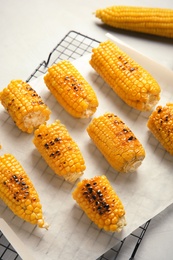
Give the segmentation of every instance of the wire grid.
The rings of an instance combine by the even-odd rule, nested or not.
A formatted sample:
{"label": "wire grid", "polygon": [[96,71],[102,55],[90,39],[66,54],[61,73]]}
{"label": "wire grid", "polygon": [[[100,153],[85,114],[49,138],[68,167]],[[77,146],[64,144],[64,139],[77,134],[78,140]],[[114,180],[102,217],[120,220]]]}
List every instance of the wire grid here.
{"label": "wire grid", "polygon": [[92,48],[96,47],[99,43],[99,41],[86,36],[74,31],[70,31],[55,47],[50,53],[47,59],[42,62],[30,76],[27,80],[27,82],[34,78],[36,78],[45,73],[48,67],[61,60],[67,59],[70,60],[74,60],[79,58],[88,53],[91,53],[92,49]]}
{"label": "wire grid", "polygon": [[[70,31],[55,47],[50,53],[47,60],[42,61],[39,65],[26,81],[27,82],[42,75],[46,73],[48,67],[57,62],[64,59],[73,60],[77,59],[88,53],[91,53],[91,49],[99,45],[99,41],[82,34],[75,31]],[[114,247],[109,250],[96,260],[114,260],[118,259],[119,252],[125,247],[127,241],[131,240],[133,237],[132,250],[129,256],[129,260],[134,259],[136,253],[148,227],[150,222],[150,220],[141,226],[135,231],[126,238],[124,239]],[[5,260],[21,260],[20,256],[14,249],[3,233],[0,230],[0,259]]]}
{"label": "wire grid", "polygon": [[6,238],[4,234],[0,231],[0,259],[3,260],[22,260],[22,259],[12,246],[8,240]]}

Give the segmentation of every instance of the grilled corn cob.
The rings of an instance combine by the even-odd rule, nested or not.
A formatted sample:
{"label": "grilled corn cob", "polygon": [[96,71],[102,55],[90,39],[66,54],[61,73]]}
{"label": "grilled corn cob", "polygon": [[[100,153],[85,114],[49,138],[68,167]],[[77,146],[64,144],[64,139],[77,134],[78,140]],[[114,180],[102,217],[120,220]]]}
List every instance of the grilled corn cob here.
{"label": "grilled corn cob", "polygon": [[102,20],[102,22],[110,26],[117,28],[128,30],[145,33],[155,35],[171,38],[173,38],[173,10],[171,9],[155,8],[151,8],[131,6],[114,6],[103,9],[98,9],[95,13],[96,17]]}
{"label": "grilled corn cob", "polygon": [[145,70],[125,53],[121,50],[115,44],[109,40],[101,43],[98,47],[93,49],[93,53],[91,57],[90,64],[95,70],[116,93],[120,98],[130,106],[141,111],[145,111],[150,110],[155,105],[156,105],[160,98],[160,87],[154,78]]}
{"label": "grilled corn cob", "polygon": [[36,131],[35,129],[33,142],[38,150],[49,166],[57,175],[62,176],[66,181],[73,182],[82,175],[85,168],[85,163],[81,153],[77,144],[72,138],[63,124],[62,125],[58,119],[55,122],[49,125],[41,125]]}
{"label": "grilled corn cob", "polygon": [[18,127],[18,128],[24,132],[30,133],[33,132],[34,128],[38,127],[41,124],[48,120],[50,115],[50,111],[46,105],[44,103],[41,98],[36,92],[28,83],[24,82],[21,80],[12,80],[9,85],[5,88],[3,90],[0,94],[0,100],[5,109],[6,109],[13,120]]}
{"label": "grilled corn cob", "polygon": [[158,106],[152,114],[151,114],[147,123],[147,125],[150,130],[155,137],[170,154],[173,155],[173,134],[172,136],[173,130],[173,104],[169,103],[165,105],[167,106]]}
{"label": "grilled corn cob", "polygon": [[0,197],[7,205],[13,212],[16,215],[26,221],[32,223],[30,224],[35,224],[42,228],[48,228],[48,224],[44,222],[42,211],[42,206],[38,194],[33,185],[31,181],[23,168],[14,156],[10,154],[5,154],[0,157]]}
{"label": "grilled corn cob", "polygon": [[89,125],[87,131],[90,137],[112,167],[116,170],[120,172],[132,172],[136,170],[140,166],[142,162],[145,157],[145,151],[143,147],[133,133],[123,121],[117,116],[112,113],[106,113],[103,115],[93,119]]}
{"label": "grilled corn cob", "polygon": [[95,92],[89,84],[83,77],[76,68],[72,65],[70,61],[63,60],[49,68],[47,73],[44,78],[45,83],[48,88],[55,97],[56,99],[67,112],[73,116],[79,118],[88,118],[94,114],[98,106],[98,101]]}
{"label": "grilled corn cob", "polygon": [[77,184],[77,186],[73,192],[72,195],[74,199],[91,220],[100,228],[104,229],[105,231],[109,231],[113,232],[115,231],[120,232],[126,224],[125,215],[125,211],[122,203],[110,184],[106,176],[102,175],[103,176],[97,176],[91,179],[85,179]]}

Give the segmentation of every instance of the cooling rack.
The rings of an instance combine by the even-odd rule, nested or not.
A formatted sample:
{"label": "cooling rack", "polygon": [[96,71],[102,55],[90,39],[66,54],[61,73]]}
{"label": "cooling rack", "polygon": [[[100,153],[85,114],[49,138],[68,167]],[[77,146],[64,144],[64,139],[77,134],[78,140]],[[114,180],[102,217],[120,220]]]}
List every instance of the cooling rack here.
{"label": "cooling rack", "polygon": [[[75,31],[69,31],[65,36],[55,47],[49,54],[47,59],[42,61],[32,74],[28,77],[27,82],[42,75],[47,71],[47,67],[59,61],[64,59],[73,60],[77,59],[86,54],[91,52],[92,48],[96,47],[98,45],[99,41]],[[122,252],[126,245],[130,243],[130,250],[128,259],[133,260],[139,247],[145,234],[150,223],[149,219],[145,224],[141,226],[127,237],[121,241],[114,247],[113,247],[108,251],[99,257],[97,260],[113,260],[118,259],[119,252]],[[20,253],[16,252],[11,243],[6,237],[4,233],[0,230],[0,259],[5,260],[21,260]]]}

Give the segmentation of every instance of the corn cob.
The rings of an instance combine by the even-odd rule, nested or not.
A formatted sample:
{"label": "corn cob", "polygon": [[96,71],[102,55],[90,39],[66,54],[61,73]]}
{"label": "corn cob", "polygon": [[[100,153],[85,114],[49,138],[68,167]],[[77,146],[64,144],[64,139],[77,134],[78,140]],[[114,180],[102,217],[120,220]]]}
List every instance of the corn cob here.
{"label": "corn cob", "polygon": [[157,104],[160,98],[160,87],[154,78],[143,68],[130,57],[116,46],[114,43],[109,40],[101,43],[98,47],[93,49],[93,53],[91,57],[90,64],[95,70],[115,92],[120,98],[130,106],[141,111],[146,111],[151,110],[152,107]]}
{"label": "corn cob", "polygon": [[42,228],[48,228],[48,224],[44,222],[42,211],[42,206],[37,192],[34,186],[21,165],[13,155],[9,154],[5,154],[0,157],[0,197],[13,212],[16,215],[26,221],[32,223],[30,224],[35,224]]}
{"label": "corn cob", "polygon": [[85,179],[77,184],[77,186],[72,194],[73,198],[92,221],[100,228],[106,230],[104,231],[109,231],[113,232],[115,231],[120,232],[126,224],[125,215],[125,211],[122,203],[110,184],[106,176],[102,175],[103,176],[97,176],[91,179]]}
{"label": "corn cob", "polygon": [[12,80],[9,85],[5,88],[3,90],[0,94],[0,100],[5,109],[6,109],[13,120],[20,130],[24,131],[22,132],[32,133],[34,129],[35,128],[49,119],[50,114],[50,110],[48,108],[44,103],[41,98],[36,92],[28,83],[24,82],[21,80]]}
{"label": "corn cob", "polygon": [[104,9],[100,9],[96,10],[95,15],[98,18],[104,23],[115,28],[123,29],[133,31],[145,33],[153,35],[163,36],[164,37],[173,38],[173,9],[157,8],[151,8],[131,6],[113,6]]}
{"label": "corn cob", "polygon": [[150,130],[155,137],[170,154],[173,155],[173,134],[172,136],[173,130],[173,104],[169,103],[165,105],[167,106],[159,106],[153,111],[148,120],[147,125]]}
{"label": "corn cob", "polygon": [[142,162],[145,157],[145,151],[142,145],[138,140],[133,133],[125,123],[117,116],[112,113],[106,113],[103,115],[93,119],[89,125],[87,131],[90,137],[93,141],[96,146],[101,152],[107,160],[112,167],[116,170],[120,172],[132,172],[136,170],[140,166]]}
{"label": "corn cob", "polygon": [[80,177],[85,169],[85,163],[81,153],[77,144],[72,138],[63,124],[62,125],[58,119],[55,122],[49,125],[41,125],[36,131],[35,129],[33,142],[38,150],[49,166],[57,175],[62,176],[66,181],[73,182]]}
{"label": "corn cob", "polygon": [[49,68],[47,73],[44,78],[45,83],[48,88],[55,97],[62,107],[70,114],[75,117],[80,118],[88,118],[94,114],[98,106],[98,101],[95,92],[89,84],[83,77],[76,68],[72,65],[70,61],[63,60]]}

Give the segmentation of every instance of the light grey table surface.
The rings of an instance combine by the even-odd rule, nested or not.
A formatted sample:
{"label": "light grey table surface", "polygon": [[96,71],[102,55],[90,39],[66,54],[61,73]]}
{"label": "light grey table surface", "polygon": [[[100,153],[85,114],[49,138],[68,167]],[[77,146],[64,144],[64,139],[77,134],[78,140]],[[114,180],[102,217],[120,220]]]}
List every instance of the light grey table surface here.
{"label": "light grey table surface", "polygon": [[[141,0],[140,2],[136,0],[129,1],[125,0],[120,1],[116,0],[90,0],[86,1],[76,0],[71,1],[67,0],[1,0],[0,5],[0,88],[4,87],[13,79],[20,78],[26,80],[42,60],[46,59],[49,53],[55,46],[70,30],[74,30],[83,34],[94,38],[100,41],[105,40],[105,33],[109,32],[118,37],[137,50],[166,66],[173,69],[173,40],[165,39],[146,35],[141,35],[133,33],[116,31],[110,28],[101,25],[99,21],[94,17],[93,13],[96,9],[113,5],[138,5],[173,8],[173,0],[167,0],[163,1],[159,0]],[[173,237],[173,206],[171,205],[152,220],[150,225],[135,258],[142,260],[169,260],[173,259],[173,249],[172,245]],[[120,253],[120,259],[128,259],[128,250]]]}

